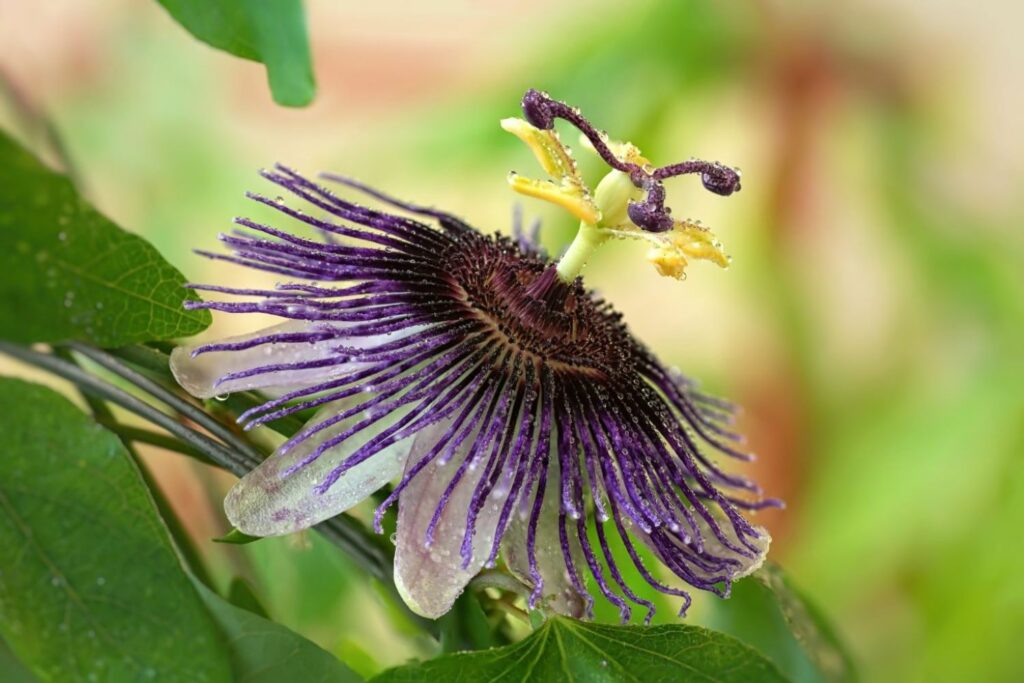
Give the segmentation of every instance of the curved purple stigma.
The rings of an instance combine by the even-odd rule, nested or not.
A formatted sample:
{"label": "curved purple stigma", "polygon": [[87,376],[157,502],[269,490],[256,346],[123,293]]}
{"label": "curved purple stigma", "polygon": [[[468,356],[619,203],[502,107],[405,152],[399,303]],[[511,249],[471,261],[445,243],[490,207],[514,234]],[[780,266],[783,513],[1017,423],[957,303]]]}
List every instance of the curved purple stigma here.
{"label": "curved purple stigma", "polygon": [[628,175],[635,186],[645,192],[645,200],[628,202],[628,213],[630,220],[642,229],[651,232],[664,232],[672,229],[674,222],[671,216],[671,209],[665,206],[665,192],[662,181],[672,177],[699,173],[704,187],[711,192],[723,196],[728,196],[741,189],[740,172],[717,162],[709,162],[695,159],[648,170],[634,163],[620,159],[614,154],[605,141],[605,136],[597,131],[578,109],[556,100],[541,91],[530,89],[525,94],[522,101],[523,116],[530,124],[538,128],[548,130],[553,128],[555,119],[561,118],[572,124],[591,142],[598,154],[609,166]]}

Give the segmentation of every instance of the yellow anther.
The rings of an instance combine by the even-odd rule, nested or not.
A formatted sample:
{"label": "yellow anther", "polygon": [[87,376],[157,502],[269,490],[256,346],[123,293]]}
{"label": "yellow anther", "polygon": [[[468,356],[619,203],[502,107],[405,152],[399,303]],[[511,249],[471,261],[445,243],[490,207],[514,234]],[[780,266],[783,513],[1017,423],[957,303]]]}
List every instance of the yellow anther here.
{"label": "yellow anther", "polygon": [[723,267],[728,267],[730,260],[710,231],[705,227],[689,221],[676,221],[673,230],[656,235],[660,244],[648,251],[647,258],[661,275],[681,279],[685,279],[685,268],[688,263],[687,258],[706,260]]}
{"label": "yellow anther", "polygon": [[647,254],[647,259],[656,269],[660,275],[677,279],[682,280],[686,277],[685,269],[687,262],[685,258],[676,250],[664,247],[656,247],[649,250]]}

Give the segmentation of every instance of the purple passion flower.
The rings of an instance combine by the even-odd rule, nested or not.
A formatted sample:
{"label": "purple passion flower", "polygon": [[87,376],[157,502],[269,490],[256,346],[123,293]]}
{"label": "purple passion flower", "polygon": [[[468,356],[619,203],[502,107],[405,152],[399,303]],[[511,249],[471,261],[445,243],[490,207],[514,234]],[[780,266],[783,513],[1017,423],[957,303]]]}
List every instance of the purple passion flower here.
{"label": "purple passion flower", "polygon": [[[615,310],[577,277],[592,250],[611,238],[643,239],[653,244],[648,256],[661,273],[681,278],[687,257],[728,263],[705,227],[671,218],[661,181],[676,174],[699,173],[710,190],[726,195],[740,188],[737,171],[697,160],[655,170],[632,145],[610,142],[575,110],[532,89],[523,100],[524,118],[501,123],[530,146],[552,181],[509,177],[514,190],[557,203],[581,220],[579,235],[556,264],[517,227],[513,237],[485,235],[451,214],[398,201],[347,178],[323,176],[366,194],[387,210],[356,205],[282,165],[261,175],[313,209],[310,213],[261,195],[248,196],[303,225],[316,239],[239,217],[242,229],[220,238],[232,253],[203,255],[291,279],[269,290],[196,285],[231,299],[185,304],[230,313],[268,313],[284,321],[251,334],[175,350],[170,364],[180,385],[201,398],[245,390],[273,389],[276,397],[238,417],[247,429],[313,407],[316,416],[231,489],[224,506],[231,524],[246,534],[269,537],[304,529],[349,509],[392,482],[374,517],[379,534],[384,511],[398,503],[394,580],[409,607],[428,618],[443,615],[479,570],[501,561],[530,591],[529,606],[578,617],[591,615],[594,592],[613,603],[628,621],[632,603],[654,611],[643,586],[628,585],[618,562],[629,562],[653,589],[691,601],[681,583],[726,596],[732,582],[761,566],[770,540],[765,530],[748,522],[740,512],[770,505],[753,483],[718,466],[714,454],[747,460],[730,428],[732,406],[702,393],[631,335]],[[553,127],[555,118],[568,120],[613,169],[591,193]],[[641,556],[652,553],[677,580],[658,578]]]}

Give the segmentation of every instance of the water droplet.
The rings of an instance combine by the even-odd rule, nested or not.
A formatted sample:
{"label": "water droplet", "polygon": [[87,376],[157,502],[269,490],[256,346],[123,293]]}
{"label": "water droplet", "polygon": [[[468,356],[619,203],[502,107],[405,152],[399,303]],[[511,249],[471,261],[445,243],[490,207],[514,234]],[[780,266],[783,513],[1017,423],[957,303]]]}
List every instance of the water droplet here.
{"label": "water droplet", "polygon": [[222,402],[227,400],[227,399],[229,395],[227,394],[220,394],[222,395],[217,395],[213,396],[214,400]]}
{"label": "water droplet", "polygon": [[390,535],[389,539],[390,541],[393,545],[397,545],[397,532],[395,532]]}
{"label": "water droplet", "polygon": [[105,585],[106,581],[105,577],[100,576],[102,577],[97,577],[96,582],[97,586],[101,586]]}

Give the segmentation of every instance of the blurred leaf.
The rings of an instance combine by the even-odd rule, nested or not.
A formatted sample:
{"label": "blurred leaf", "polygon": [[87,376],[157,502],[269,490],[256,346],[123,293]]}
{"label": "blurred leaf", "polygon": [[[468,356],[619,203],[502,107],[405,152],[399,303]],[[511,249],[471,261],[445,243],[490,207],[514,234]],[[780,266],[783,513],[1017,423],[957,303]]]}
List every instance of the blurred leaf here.
{"label": "blurred leaf", "polygon": [[392,669],[373,679],[374,683],[396,683],[420,681],[494,681],[512,673],[515,680],[560,681],[646,681],[712,680],[718,683],[785,683],[785,679],[771,663],[752,649],[728,636],[692,626],[672,625],[650,627],[610,626],[554,617],[530,636],[517,644],[485,651],[446,655],[433,660]]}
{"label": "blurred leaf", "polygon": [[194,335],[211,323],[209,311],[184,311],[181,302],[194,296],[183,287],[185,278],[143,239],[124,231],[83,201],[66,178],[50,170],[4,134],[0,132],[0,338],[21,342],[53,342],[75,339],[106,346]]}
{"label": "blurred leaf", "polygon": [[710,601],[711,612],[703,621],[710,628],[733,636],[765,655],[794,683],[848,683],[857,679],[851,659],[822,615],[791,586],[780,568],[767,564],[753,575],[734,584],[730,599]]}
{"label": "blurred leaf", "polygon": [[268,614],[258,598],[252,588],[246,580],[240,577],[234,578],[229,586],[227,599],[232,604],[263,618],[269,618]]}
{"label": "blurred leaf", "polygon": [[[847,404],[843,418],[824,435],[820,449],[824,456],[813,488],[808,491],[801,531],[802,543],[790,554],[790,567],[798,566],[804,586],[816,596],[828,596],[833,607],[863,599],[862,586],[876,584],[908,562],[917,563],[961,534],[976,535],[993,482],[997,482],[1004,464],[1019,454],[1012,449],[1016,437],[1007,427],[1020,425],[1022,372],[1009,367],[985,368],[981,362],[959,369],[960,379],[937,392],[926,378],[908,373],[903,379],[903,387],[880,389],[860,402]],[[933,373],[926,365],[917,372]]]}
{"label": "blurred leaf", "polygon": [[[905,664],[905,672],[897,670],[895,674],[905,680],[911,676],[923,681],[1024,681],[1024,661],[1019,652],[1020,633],[1024,633],[1024,583],[1019,579],[1024,573],[1024,555],[1018,549],[1020,519],[1024,519],[1024,471],[1017,457],[1008,460],[979,520],[968,533],[946,547],[939,558],[924,558],[904,572],[921,619],[920,647],[914,648],[914,657]],[[1010,446],[1010,452],[1017,456],[1024,451],[1024,415],[1023,410],[1018,416],[1017,437]]]}
{"label": "blurred leaf", "polygon": [[196,581],[195,587],[228,639],[234,674],[233,681],[237,683],[278,683],[282,681],[356,683],[364,680],[335,657],[291,630],[227,602]]}
{"label": "blurred leaf", "polygon": [[5,455],[0,460],[0,584],[0,631],[19,659],[44,679],[85,680],[91,675],[100,680],[230,681],[230,666],[220,635],[186,576],[137,471],[118,438],[92,422],[64,398],[47,388],[12,379],[0,379],[0,433],[4,433]]}
{"label": "blurred leaf", "polygon": [[44,151],[44,156],[49,155],[78,188],[82,187],[82,180],[62,138],[56,126],[26,88],[12,79],[0,70],[0,102],[7,104],[13,115],[16,123],[13,130],[25,136],[34,146],[37,142]]}
{"label": "blurred leaf", "polygon": [[303,8],[301,0],[158,0],[171,16],[195,37],[211,46],[246,59],[263,62],[267,67],[269,83],[275,101],[284,106],[300,107],[308,105],[314,97],[315,87]]}

